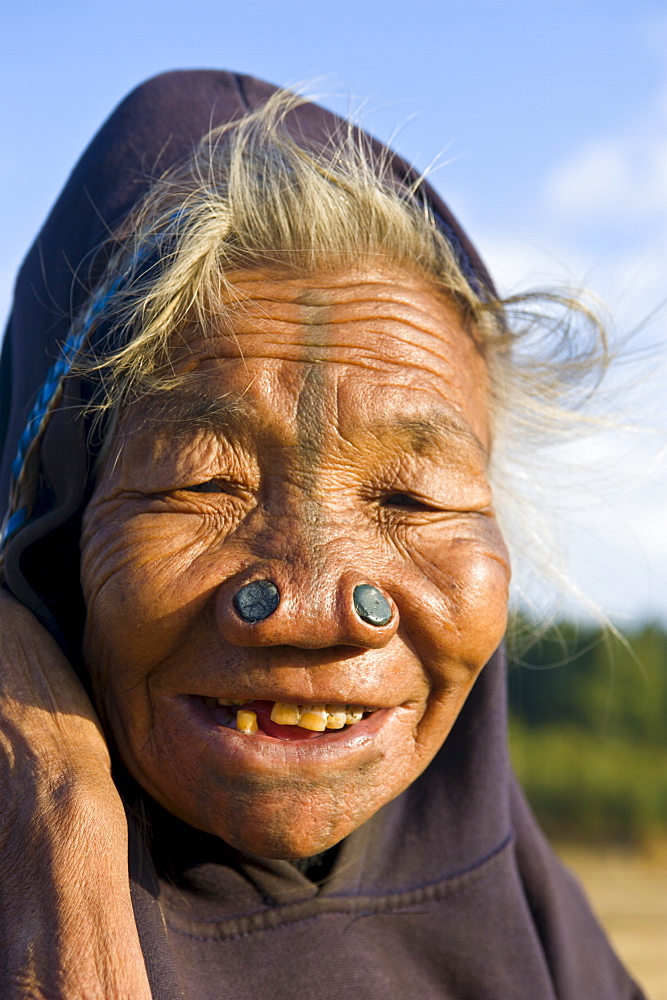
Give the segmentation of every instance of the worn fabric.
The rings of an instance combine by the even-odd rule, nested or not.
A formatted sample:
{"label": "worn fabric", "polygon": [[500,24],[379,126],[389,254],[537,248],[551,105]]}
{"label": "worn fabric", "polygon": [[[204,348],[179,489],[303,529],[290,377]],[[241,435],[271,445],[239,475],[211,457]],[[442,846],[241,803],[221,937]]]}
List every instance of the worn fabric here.
{"label": "worn fabric", "polygon": [[[514,780],[507,754],[504,661],[500,650],[486,666],[441,752],[417,781],[341,844],[324,878],[315,882],[290,862],[243,857],[216,838],[191,829],[148,802],[129,802],[132,890],[138,926],[155,1000],[255,997],[259,991],[273,1000],[424,998],[463,1000],[637,1000],[642,997],[611,951],[580,890],[546,845]],[[5,585],[48,626],[76,662],[83,610],[78,578],[78,537],[81,512],[88,498],[93,457],[80,411],[86,384],[66,375],[77,344],[70,339],[72,315],[87,307],[94,313],[91,291],[112,249],[108,238],[157,175],[189,154],[203,133],[256,107],[274,91],[268,83],[216,70],[164,74],[139,87],[120,105],[86,150],[31,250],[20,273],[0,365],[2,462],[1,502],[7,506],[3,554]],[[423,192],[470,281],[485,295],[494,288],[481,260],[449,210],[427,184]],[[338,119],[311,103],[291,113],[289,126],[306,141],[323,141]],[[398,184],[413,177],[409,167],[396,157],[391,164]]]}

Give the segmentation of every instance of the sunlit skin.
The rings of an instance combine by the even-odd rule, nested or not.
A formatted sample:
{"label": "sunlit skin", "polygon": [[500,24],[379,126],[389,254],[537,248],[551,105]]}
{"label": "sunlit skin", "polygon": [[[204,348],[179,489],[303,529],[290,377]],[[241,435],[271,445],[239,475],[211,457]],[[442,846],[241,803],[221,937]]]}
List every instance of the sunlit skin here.
{"label": "sunlit skin", "polygon": [[[359,268],[358,272],[295,278],[260,272],[236,274],[234,284],[244,302],[211,336],[193,329],[176,363],[195,376],[192,384],[160,401],[135,403],[124,412],[83,520],[82,579],[88,613],[83,649],[102,713],[127,768],[167,811],[249,853],[278,858],[308,857],[340,841],[410,784],[429,763],[447,736],[476,678],[504,634],[509,571],[506,550],[493,514],[486,474],[489,445],[486,373],[484,358],[453,307],[418,276]],[[217,724],[204,697],[306,703],[353,703],[378,709],[351,728],[293,741],[240,733]],[[271,579],[280,590],[280,606],[267,620],[246,624],[234,611],[233,596],[246,582]],[[389,625],[377,629],[355,615],[351,594],[357,583],[373,583],[388,598],[394,613]]]}

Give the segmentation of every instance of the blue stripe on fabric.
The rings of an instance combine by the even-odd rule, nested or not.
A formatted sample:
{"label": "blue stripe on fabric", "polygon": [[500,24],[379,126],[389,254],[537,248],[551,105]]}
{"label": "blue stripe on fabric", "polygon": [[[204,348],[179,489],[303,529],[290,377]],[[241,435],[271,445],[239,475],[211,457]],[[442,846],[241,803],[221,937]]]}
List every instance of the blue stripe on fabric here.
{"label": "blue stripe on fabric", "polygon": [[12,466],[12,474],[15,481],[19,476],[28,450],[38,433],[45,414],[62,378],[68,373],[75,357],[90,329],[94,319],[98,316],[118,290],[123,277],[118,277],[112,284],[106,293],[91,304],[81,329],[78,333],[72,335],[63,343],[60,357],[51,365],[29,415],[26,426],[19,441],[16,457]]}
{"label": "blue stripe on fabric", "polygon": [[11,515],[7,520],[3,528],[2,539],[2,546],[8,538],[26,522],[27,518],[27,507],[22,507]]}

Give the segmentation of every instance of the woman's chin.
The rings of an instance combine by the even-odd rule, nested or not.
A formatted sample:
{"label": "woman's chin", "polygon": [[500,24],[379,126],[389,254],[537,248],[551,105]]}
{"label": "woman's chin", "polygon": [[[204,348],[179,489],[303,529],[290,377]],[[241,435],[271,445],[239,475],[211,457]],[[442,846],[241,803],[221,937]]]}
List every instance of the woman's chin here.
{"label": "woman's chin", "polygon": [[194,827],[219,838],[242,853],[268,858],[289,860],[313,856],[337,844],[365,821],[374,810],[351,816],[342,809],[332,810],[329,802],[318,804],[311,799],[303,804],[289,800],[277,805],[255,801],[245,806],[237,798],[232,806],[228,805],[231,797],[224,796],[225,801],[211,806],[206,811],[162,800],[161,804],[170,812]]}
{"label": "woman's chin", "polygon": [[216,832],[224,841],[242,853],[271,859],[288,860],[311,857],[324,851],[340,842],[348,833],[336,834],[326,837],[319,831],[311,835],[307,833],[300,835],[293,830],[275,829],[260,831],[256,837],[246,830],[238,840],[235,833],[225,836],[223,831]]}

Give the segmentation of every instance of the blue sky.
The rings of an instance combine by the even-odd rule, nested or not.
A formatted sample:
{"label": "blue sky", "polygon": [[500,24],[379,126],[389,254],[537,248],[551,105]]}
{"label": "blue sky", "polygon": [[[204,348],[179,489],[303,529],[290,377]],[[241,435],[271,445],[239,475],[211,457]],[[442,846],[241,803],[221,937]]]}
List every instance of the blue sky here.
{"label": "blue sky", "polygon": [[[462,220],[506,291],[545,282],[585,282],[608,302],[621,335],[640,325],[665,299],[667,262],[667,15],[663,4],[646,0],[414,0],[411,4],[389,0],[271,0],[164,2],[115,0],[105,6],[90,0],[6,3],[0,21],[3,57],[0,69],[2,244],[0,248],[0,308],[6,316],[16,269],[75,161],[97,127],[126,91],[151,74],[170,68],[210,66],[252,73],[283,85],[314,81],[309,90],[342,113],[363,101],[365,125],[423,168],[439,161],[433,181]],[[667,319],[665,306],[631,341],[636,363],[624,363],[613,384],[632,383],[632,392],[614,390],[617,406],[630,411],[643,431],[606,433],[569,449],[565,457],[575,472],[559,471],[543,489],[568,511],[562,546],[571,550],[571,571],[584,591],[618,617],[667,616],[667,486],[659,465],[667,412],[657,373],[661,362],[663,386]],[[587,492],[577,485],[584,478],[594,483]]]}

